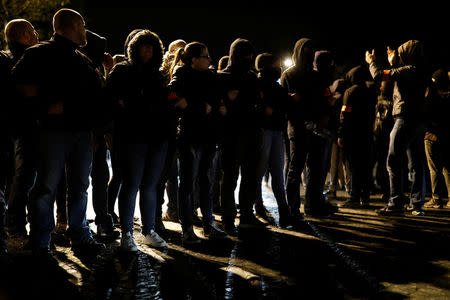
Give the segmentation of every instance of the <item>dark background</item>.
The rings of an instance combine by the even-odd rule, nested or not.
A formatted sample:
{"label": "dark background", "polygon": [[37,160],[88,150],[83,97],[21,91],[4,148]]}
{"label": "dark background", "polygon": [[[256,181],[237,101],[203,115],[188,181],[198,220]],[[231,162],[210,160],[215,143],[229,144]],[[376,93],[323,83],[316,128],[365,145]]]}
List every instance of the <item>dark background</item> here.
{"label": "dark background", "polygon": [[247,2],[243,1],[213,2],[189,2],[190,6],[186,3],[168,2],[166,6],[158,5],[153,1],[136,1],[132,0],[118,2],[102,1],[72,0],[70,7],[80,11],[85,19],[87,28],[108,38],[108,51],[112,54],[123,53],[123,44],[126,37],[131,30],[138,28],[150,29],[159,35],[166,48],[172,40],[181,38],[188,42],[196,40],[206,44],[213,59],[213,64],[216,65],[221,56],[228,54],[229,47],[235,38],[239,37],[248,39],[253,43],[258,53],[269,52],[276,54],[283,59],[291,55],[295,43],[299,38],[306,37],[310,38],[315,42],[317,50],[331,50],[334,54],[338,70],[344,72],[357,64],[364,63],[364,54],[366,50],[375,48],[379,56],[385,55],[386,45],[397,46],[410,39],[418,39],[424,42],[430,63],[435,68],[441,65],[448,65],[449,39],[448,10],[444,5],[445,1],[430,1],[392,2],[394,3],[361,1],[356,4],[349,2],[336,1],[331,4],[321,1],[303,2],[299,1]]}

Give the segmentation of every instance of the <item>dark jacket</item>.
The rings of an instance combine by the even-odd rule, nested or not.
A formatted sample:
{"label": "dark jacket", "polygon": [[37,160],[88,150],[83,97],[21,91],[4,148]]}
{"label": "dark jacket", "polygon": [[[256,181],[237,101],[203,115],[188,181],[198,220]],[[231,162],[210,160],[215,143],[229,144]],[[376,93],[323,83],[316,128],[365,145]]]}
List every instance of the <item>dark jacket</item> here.
{"label": "dark jacket", "polygon": [[340,126],[338,133],[340,137],[344,138],[344,143],[356,142],[372,136],[374,120],[374,110],[376,102],[376,95],[373,90],[367,87],[366,82],[368,75],[367,70],[360,66],[358,66],[351,69],[346,75],[346,81],[348,82],[350,87],[344,93],[343,103],[341,111]]}
{"label": "dark jacket", "polygon": [[[161,62],[161,55],[156,55],[146,64],[140,62],[137,51],[140,44],[144,39],[152,38],[152,33],[142,31],[136,35],[136,39],[132,39],[128,46],[127,52],[131,55],[128,60],[115,65],[107,77],[107,95],[115,108],[115,129],[119,135],[121,140],[125,142],[147,143],[152,141],[166,139],[169,133],[169,104],[167,100],[167,90],[163,76],[159,69]],[[154,49],[154,53],[159,50]],[[155,57],[159,58],[154,60]]]}
{"label": "dark jacket", "polygon": [[[27,109],[33,113],[40,125],[49,129],[60,130],[91,130],[95,125],[101,111],[102,81],[102,76],[96,70],[91,60],[79,51],[77,45],[62,36],[54,35],[49,41],[41,43],[27,49],[12,71],[13,80],[16,85],[26,85],[35,86],[37,93],[31,98],[24,99],[27,103]],[[48,113],[49,108],[56,103],[62,103],[64,113],[56,115]]]}
{"label": "dark jacket", "polygon": [[425,139],[434,141],[438,140],[445,143],[450,144],[450,139],[449,135],[450,129],[449,115],[450,109],[450,87],[449,83],[448,70],[443,68],[438,70],[433,73],[431,82],[429,85],[426,97],[425,113],[426,129]]}
{"label": "dark jacket", "polygon": [[[181,113],[180,134],[181,137],[190,141],[204,143],[215,143],[219,138],[219,133],[220,123],[222,118],[218,111],[220,103],[220,98],[217,74],[214,70],[200,71],[196,70],[187,65],[185,65],[176,69],[170,82],[168,87],[170,92],[175,92],[178,97],[184,97],[188,104],[187,108]],[[212,111],[206,115],[206,103],[212,107]]]}
{"label": "dark jacket", "polygon": [[281,85],[291,94],[297,94],[297,100],[290,101],[287,117],[290,123],[295,127],[297,126],[304,127],[304,123],[306,116],[306,111],[308,111],[312,96],[312,86],[311,77],[313,62],[313,58],[312,53],[307,53],[304,51],[305,47],[312,48],[312,43],[310,39],[302,38],[296,42],[292,59],[294,64],[282,73],[280,80]]}
{"label": "dark jacket", "polygon": [[423,112],[424,98],[426,86],[426,73],[424,63],[423,45],[419,41],[411,40],[401,45],[398,49],[398,55],[400,59],[399,66],[384,71],[374,60],[370,65],[370,71],[374,80],[390,80],[394,82],[393,93],[393,108],[392,113],[394,118],[398,117],[415,121],[419,119],[423,119]]}
{"label": "dark jacket", "polygon": [[[219,75],[222,93],[227,108],[226,125],[226,132],[232,133],[245,128],[261,128],[261,107],[260,91],[256,72],[253,69],[254,64],[253,60],[247,60],[244,58],[251,54],[255,55],[255,51],[250,41],[243,39],[237,39],[230,45],[229,59],[227,67],[218,73]],[[235,100],[231,101],[225,96],[226,92],[232,90],[238,90],[239,94]]]}
{"label": "dark jacket", "polygon": [[262,123],[262,128],[278,131],[280,131],[286,128],[287,119],[286,118],[287,109],[288,109],[289,96],[286,89],[281,86],[277,81],[278,78],[274,78],[271,74],[267,74],[263,71],[259,73],[259,78],[262,94],[262,100],[264,108],[270,107],[273,111],[271,115],[263,114]]}

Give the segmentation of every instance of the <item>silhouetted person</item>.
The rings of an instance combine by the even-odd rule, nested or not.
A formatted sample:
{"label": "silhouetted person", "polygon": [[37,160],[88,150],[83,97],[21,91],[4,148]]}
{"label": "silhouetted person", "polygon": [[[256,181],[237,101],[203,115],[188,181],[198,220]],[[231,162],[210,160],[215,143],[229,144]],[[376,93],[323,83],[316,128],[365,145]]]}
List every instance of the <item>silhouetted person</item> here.
{"label": "silhouetted person", "polygon": [[118,140],[114,147],[117,147],[120,173],[122,181],[122,185],[119,195],[119,214],[122,234],[121,243],[121,248],[127,251],[136,252],[137,248],[133,236],[134,224],[133,220],[138,190],[140,195],[139,200],[142,224],[142,233],[145,238],[145,243],[153,247],[166,247],[166,243],[155,230],[155,215],[157,203],[157,187],[164,165],[167,151],[169,110],[164,76],[159,70],[162,62],[163,46],[159,36],[149,30],[141,30],[131,38],[127,48],[128,60],[115,65],[107,78],[107,84],[110,99],[116,108],[115,127]]}
{"label": "silhouetted person", "polygon": [[215,170],[214,160],[216,156],[218,137],[218,123],[225,112],[225,107],[221,102],[216,71],[210,70],[211,60],[207,46],[198,42],[188,43],[185,48],[178,51],[174,64],[181,60],[181,66],[176,69],[170,82],[169,87],[172,97],[184,98],[187,104],[186,108],[181,113],[179,140],[180,177],[179,202],[179,214],[182,227],[182,240],[186,243],[196,243],[200,241],[193,230],[192,214],[195,194],[198,188],[199,201],[202,217],[204,234],[211,239],[223,238],[227,235],[219,228],[214,223],[212,194],[213,190]]}
{"label": "silhouetted person", "polygon": [[389,80],[393,82],[393,108],[394,126],[391,132],[389,150],[387,160],[387,166],[390,182],[390,196],[389,203],[383,208],[377,211],[378,214],[387,216],[403,214],[403,207],[405,202],[404,187],[403,163],[406,157],[412,178],[412,183],[410,197],[410,210],[413,215],[424,215],[423,207],[425,196],[424,151],[423,140],[424,136],[423,115],[422,111],[426,86],[425,58],[422,43],[416,40],[411,40],[398,47],[398,51],[388,47],[387,53],[389,62],[392,67],[388,70],[383,70],[375,59],[375,53],[366,52],[366,61],[369,65],[372,76],[375,80]]}
{"label": "silhouetted person", "polygon": [[77,253],[83,255],[97,255],[105,246],[94,241],[86,219],[87,200],[93,150],[92,143],[92,129],[96,120],[99,116],[99,96],[101,92],[101,79],[91,61],[76,48],[86,44],[85,22],[78,12],[68,9],[60,9],[53,17],[54,34],[50,41],[28,48],[13,70],[13,78],[20,93],[25,99],[39,124],[36,148],[38,174],[31,202],[32,209],[31,230],[32,252],[43,257],[51,257],[49,246],[51,233],[54,227],[54,214],[53,210],[56,188],[66,165],[67,171],[68,205],[69,228],[68,233],[72,242],[72,249]]}
{"label": "silhouetted person", "polygon": [[341,112],[338,145],[344,149],[344,154],[349,163],[351,174],[351,187],[350,198],[342,207],[354,208],[368,205],[370,194],[370,181],[372,177],[371,162],[370,158],[373,146],[373,137],[374,109],[376,101],[376,95],[373,90],[367,87],[366,81],[369,79],[369,72],[361,66],[356,66],[349,71],[346,75],[346,79],[349,83],[349,87],[345,92]]}
{"label": "silhouetted person", "polygon": [[[26,235],[26,231],[25,227],[27,223],[26,216],[26,208],[29,203],[29,197],[36,178],[36,171],[34,161],[33,135],[35,131],[36,124],[25,115],[18,98],[11,93],[7,93],[7,87],[1,89],[3,93],[11,97],[3,102],[11,109],[1,110],[9,113],[7,127],[1,126],[3,128],[9,128],[13,129],[9,133],[12,138],[13,145],[14,173],[8,201],[8,230],[11,235]],[[38,43],[38,35],[31,23],[23,19],[16,19],[9,22],[5,28],[5,33],[9,51],[4,52],[8,67],[3,71],[8,72],[4,75],[9,77],[11,69],[22,56],[25,51],[25,49]],[[0,80],[1,84],[6,84],[9,82],[7,78]],[[3,173],[8,169],[5,167],[0,167]]]}
{"label": "silhouetted person", "polygon": [[[426,120],[425,145],[425,149],[430,175],[432,198],[424,206],[430,208],[442,208],[444,204],[443,198],[450,195],[450,139],[449,135],[450,129],[448,118],[448,114],[450,111],[450,82],[448,69],[442,68],[434,72],[432,76],[432,80],[428,88],[426,99]],[[450,208],[450,200],[446,205]]]}

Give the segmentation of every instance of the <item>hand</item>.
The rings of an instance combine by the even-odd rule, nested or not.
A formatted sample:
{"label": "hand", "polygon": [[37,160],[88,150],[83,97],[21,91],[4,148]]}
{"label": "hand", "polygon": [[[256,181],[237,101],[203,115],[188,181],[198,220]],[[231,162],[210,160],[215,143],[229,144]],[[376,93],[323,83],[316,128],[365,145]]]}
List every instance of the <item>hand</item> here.
{"label": "hand", "polygon": [[174,107],[179,109],[182,110],[186,109],[187,105],[188,105],[186,100],[183,96],[183,98],[179,98],[176,102],[174,106]]}
{"label": "hand", "polygon": [[64,109],[63,108],[63,104],[60,100],[59,102],[54,103],[49,106],[48,110],[48,114],[51,115],[59,115],[63,114]]}
{"label": "hand", "polygon": [[102,63],[105,73],[105,75],[108,75],[109,71],[111,70],[114,65],[114,63],[112,55],[108,53],[104,53],[103,61]]}
{"label": "hand", "polygon": [[223,116],[225,116],[227,114],[227,110],[225,105],[220,105],[218,109],[219,113]]}
{"label": "hand", "polygon": [[395,64],[396,50],[391,48],[388,45],[387,50],[387,56],[389,64],[392,66]]}
{"label": "hand", "polygon": [[211,104],[210,106],[207,102],[206,104],[206,115],[210,114],[212,110]]}
{"label": "hand", "polygon": [[340,148],[343,148],[344,147],[344,143],[343,138],[338,137],[340,138],[337,139],[337,143]]}
{"label": "hand", "polygon": [[239,93],[239,90],[231,90],[227,92],[228,99],[231,101],[234,101],[237,97]]}
{"label": "hand", "polygon": [[375,59],[376,55],[375,57],[375,51],[376,50],[372,49],[372,52],[366,51],[365,58],[365,59],[368,64],[372,63]]}
{"label": "hand", "polygon": [[265,108],[265,112],[266,116],[272,116],[274,110],[272,109],[274,108],[272,108],[268,106],[268,107]]}

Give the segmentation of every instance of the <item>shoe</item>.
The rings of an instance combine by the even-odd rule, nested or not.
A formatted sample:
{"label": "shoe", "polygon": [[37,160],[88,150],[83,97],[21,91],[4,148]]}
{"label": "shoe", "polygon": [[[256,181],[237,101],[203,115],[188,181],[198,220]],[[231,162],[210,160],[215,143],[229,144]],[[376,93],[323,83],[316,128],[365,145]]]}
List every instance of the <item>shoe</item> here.
{"label": "shoe", "polygon": [[360,208],[360,202],[356,200],[355,200],[350,199],[346,201],[340,204],[339,203],[339,208],[352,208],[352,209],[356,208]]}
{"label": "shoe", "polygon": [[434,199],[432,199],[430,200],[424,204],[424,207],[427,208],[438,208],[442,209],[444,206],[443,201],[438,201]]}
{"label": "shoe", "polygon": [[90,238],[85,241],[76,242],[76,243],[72,242],[72,250],[75,254],[92,257],[96,256],[102,253],[106,248],[104,244],[96,242],[93,238]]}
{"label": "shoe", "polygon": [[200,217],[195,213],[193,213],[192,216],[192,223],[194,226],[198,226],[199,227],[203,226],[203,223]]}
{"label": "shoe", "polygon": [[425,215],[424,206],[420,205],[418,206],[410,205],[407,207],[407,211],[412,215],[417,216],[423,216]]}
{"label": "shoe", "polygon": [[360,207],[363,208],[368,208],[370,207],[370,203],[369,199],[361,199],[360,202]]}
{"label": "shoe", "polygon": [[110,214],[112,218],[114,226],[120,226],[120,220],[116,213],[114,212],[110,212]]}
{"label": "shoe", "polygon": [[177,213],[178,212],[174,211],[168,209],[167,211],[163,213],[162,220],[165,221],[178,222],[178,218]]}
{"label": "shoe", "polygon": [[186,244],[196,244],[201,242],[201,239],[196,235],[191,226],[191,228],[184,230],[183,229],[182,238],[182,242]]}
{"label": "shoe", "polygon": [[134,240],[133,235],[131,232],[127,232],[124,234],[122,234],[121,242],[120,247],[122,250],[130,252],[137,252],[138,250],[137,246]]}
{"label": "shoe", "polygon": [[230,236],[234,236],[235,238],[238,234],[237,229],[234,223],[235,222],[224,222],[223,225],[224,231]]}
{"label": "shoe", "polygon": [[209,224],[204,226],[204,235],[210,239],[224,239],[228,238],[228,236],[226,232],[225,232],[213,223],[214,224]]}
{"label": "shoe", "polygon": [[252,228],[250,227],[257,228],[262,228],[266,226],[266,224],[262,222],[252,214],[250,214],[247,216],[240,215],[240,220],[239,227],[248,228]]}
{"label": "shoe", "polygon": [[380,209],[376,210],[377,215],[384,216],[399,216],[404,215],[404,209],[401,207],[392,206],[386,205],[386,206]]}
{"label": "shoe", "polygon": [[112,239],[117,239],[120,237],[120,233],[118,230],[114,230],[114,228],[113,227],[100,224],[98,224],[97,227],[97,234],[96,232],[97,237],[104,237]]}
{"label": "shoe", "polygon": [[35,260],[40,267],[44,267],[45,268],[50,267],[54,267],[58,266],[58,262],[57,261],[54,257],[49,247],[45,247],[37,249],[36,249],[32,251],[33,257],[34,255]]}
{"label": "shoe", "polygon": [[259,205],[255,205],[255,214],[266,221],[270,223],[274,223],[274,219],[270,212],[268,211],[264,205],[260,204]]}
{"label": "shoe", "polygon": [[9,236],[14,237],[12,238],[17,238],[21,237],[23,238],[27,236],[27,231],[25,227],[19,226],[11,226],[13,227],[8,227],[8,232]]}
{"label": "shoe", "polygon": [[152,230],[150,230],[150,233],[146,234],[145,237],[145,244],[155,248],[165,248],[167,247],[167,243],[158,235],[156,231]]}
{"label": "shoe", "polygon": [[326,201],[324,205],[324,208],[330,212],[332,214],[333,214],[339,211],[339,208],[336,206],[332,204],[330,203],[332,202]]}
{"label": "shoe", "polygon": [[335,198],[337,197],[337,193],[336,190],[331,190],[327,192],[326,191],[325,195],[330,198]]}

